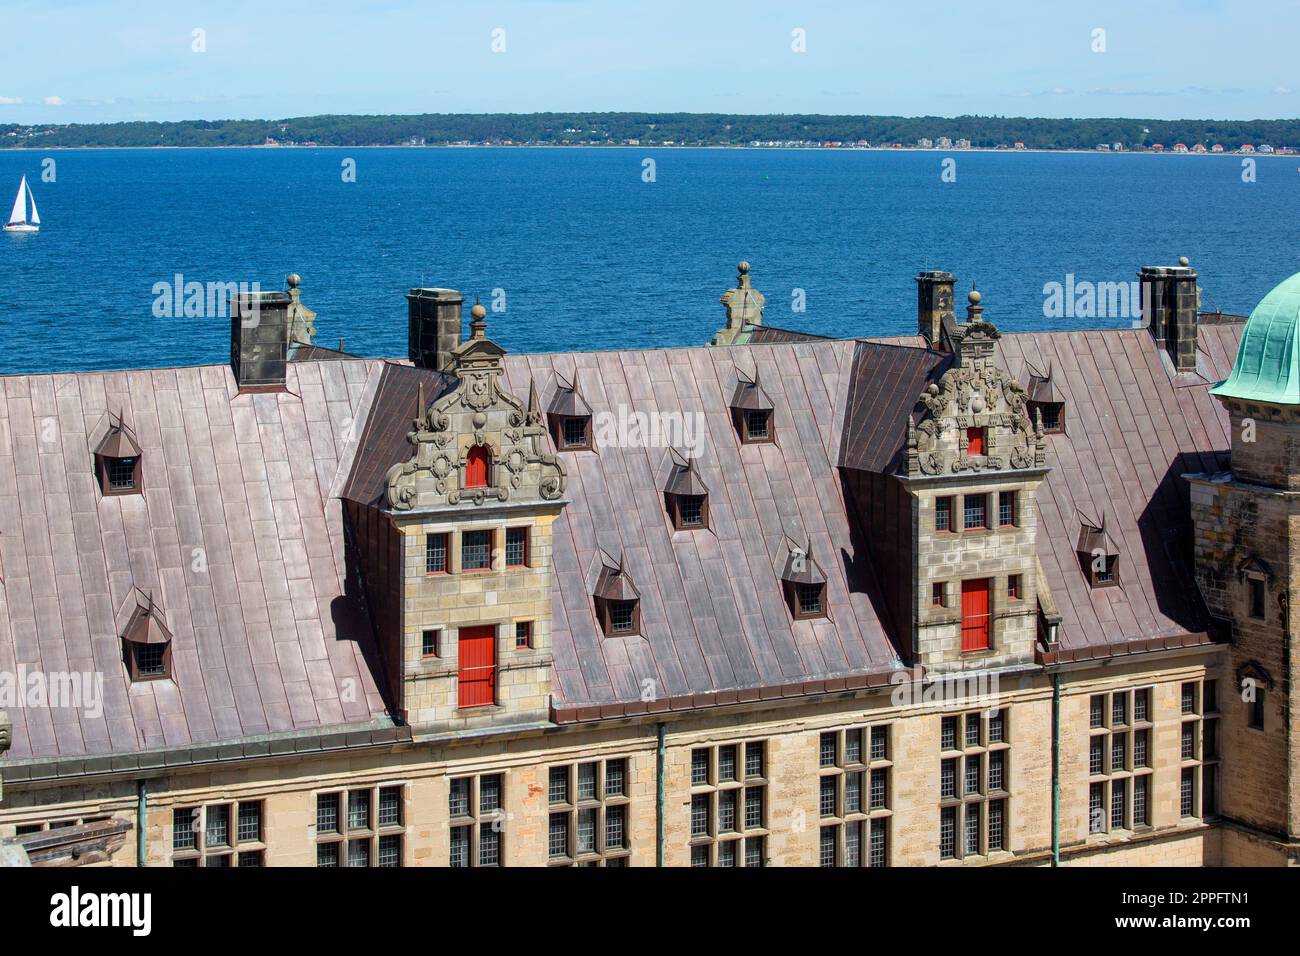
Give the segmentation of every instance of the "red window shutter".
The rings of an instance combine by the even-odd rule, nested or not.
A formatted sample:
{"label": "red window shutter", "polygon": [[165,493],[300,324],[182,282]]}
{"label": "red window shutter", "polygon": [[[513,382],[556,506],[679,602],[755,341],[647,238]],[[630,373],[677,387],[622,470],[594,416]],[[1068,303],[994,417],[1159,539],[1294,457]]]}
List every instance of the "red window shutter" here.
{"label": "red window shutter", "polygon": [[985,432],[983,427],[972,427],[967,429],[967,452],[968,456],[981,456],[985,455],[984,444]]}
{"label": "red window shutter", "polygon": [[962,651],[984,650],[989,647],[990,610],[989,604],[989,579],[962,581]]}
{"label": "red window shutter", "polygon": [[486,487],[488,483],[489,465],[489,452],[484,446],[476,445],[469,449],[467,456],[465,487],[470,488]]}
{"label": "red window shutter", "polygon": [[496,657],[495,625],[460,628],[458,636],[459,668],[458,673],[458,706],[462,708],[492,704],[495,702],[495,679]]}

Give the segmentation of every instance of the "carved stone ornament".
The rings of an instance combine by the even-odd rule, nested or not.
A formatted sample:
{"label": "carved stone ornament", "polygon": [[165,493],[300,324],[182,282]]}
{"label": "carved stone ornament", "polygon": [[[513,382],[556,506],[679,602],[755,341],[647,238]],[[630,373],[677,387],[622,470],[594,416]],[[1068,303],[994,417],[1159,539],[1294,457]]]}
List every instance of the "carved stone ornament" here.
{"label": "carved stone ornament", "polygon": [[[909,419],[904,470],[908,476],[935,475],[1042,467],[1045,462],[1045,447],[1041,424],[1028,416],[1025,389],[995,363],[992,349],[984,345],[996,339],[996,329],[983,321],[967,335],[979,340],[982,347],[964,350],[960,361],[921,394],[919,404],[923,410],[920,421]],[[968,428],[984,428],[983,455],[969,455],[968,436]]]}
{"label": "carved stone ornament", "polygon": [[[527,406],[501,387],[503,350],[488,338],[476,336],[462,344],[454,354],[449,371],[459,379],[457,387],[428,405],[421,389],[416,418],[407,439],[413,447],[412,457],[393,466],[386,474],[386,504],[393,511],[410,511],[449,505],[538,500],[553,501],[563,496],[566,473],[555,455],[545,450],[543,425],[535,388],[531,387]],[[486,486],[465,487],[470,451],[477,446],[486,450],[488,459]]]}

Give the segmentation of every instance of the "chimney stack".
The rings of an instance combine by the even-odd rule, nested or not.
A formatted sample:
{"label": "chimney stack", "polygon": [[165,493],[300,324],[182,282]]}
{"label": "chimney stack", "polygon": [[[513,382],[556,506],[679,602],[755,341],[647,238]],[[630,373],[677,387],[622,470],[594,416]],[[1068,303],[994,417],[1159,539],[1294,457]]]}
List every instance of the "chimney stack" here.
{"label": "chimney stack", "polygon": [[242,390],[247,388],[269,390],[285,387],[288,352],[291,296],[283,292],[241,291],[230,298],[231,334],[231,364],[238,387]]}
{"label": "chimney stack", "polygon": [[463,327],[461,307],[463,303],[463,297],[455,290],[440,288],[414,288],[405,296],[408,300],[408,357],[418,367],[442,371],[446,369],[455,350],[461,344]]}
{"label": "chimney stack", "polygon": [[1144,266],[1139,273],[1144,323],[1157,343],[1167,350],[1178,372],[1196,370],[1199,299],[1198,275],[1183,256],[1177,266]]}
{"label": "chimney stack", "polygon": [[956,321],[953,305],[955,278],[952,273],[936,270],[919,272],[915,280],[918,286],[918,333],[925,338],[933,349],[941,346],[944,318],[950,318]]}

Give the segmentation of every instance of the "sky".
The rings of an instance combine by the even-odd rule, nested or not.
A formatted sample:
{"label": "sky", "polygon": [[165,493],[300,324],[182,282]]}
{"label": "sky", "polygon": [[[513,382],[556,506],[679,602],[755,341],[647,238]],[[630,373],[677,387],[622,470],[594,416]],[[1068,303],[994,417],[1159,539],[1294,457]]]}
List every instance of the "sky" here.
{"label": "sky", "polygon": [[1244,119],[1295,117],[1300,110],[1300,74],[1295,53],[1300,30],[1300,0],[1098,0],[1084,4],[1047,0],[880,2],[873,0],[491,0],[376,2],[273,0],[191,3],[184,0],[5,0],[0,35],[0,123],[24,123],[288,117],[326,113],[613,111],[1039,116]]}

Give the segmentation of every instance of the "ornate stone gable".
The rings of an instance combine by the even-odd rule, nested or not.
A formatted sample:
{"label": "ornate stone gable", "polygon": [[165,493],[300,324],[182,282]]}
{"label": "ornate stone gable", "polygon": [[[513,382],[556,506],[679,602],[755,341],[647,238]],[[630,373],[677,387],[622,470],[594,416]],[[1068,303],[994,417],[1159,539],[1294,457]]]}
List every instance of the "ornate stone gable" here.
{"label": "ornate stone gable", "polygon": [[[473,337],[456,349],[449,371],[460,380],[454,389],[428,404],[421,385],[416,419],[407,438],[414,448],[413,457],[390,468],[385,477],[387,506],[394,511],[424,510],[467,502],[477,505],[499,502],[554,501],[561,498],[565,487],[565,472],[555,455],[544,448],[545,429],[534,385],[526,405],[501,387],[503,349],[486,337],[482,306],[474,306]],[[466,481],[472,455],[479,468],[486,451],[486,481],[481,484]]]}
{"label": "ornate stone gable", "polygon": [[[1033,468],[1045,465],[1045,449],[1041,421],[1031,421],[1026,406],[1027,395],[1023,387],[995,363],[996,341],[1001,335],[993,325],[979,318],[977,293],[972,293],[972,320],[959,327],[961,338],[956,344],[957,362],[935,383],[931,383],[918,399],[924,410],[918,422],[915,416],[909,419],[905,471],[909,477]],[[982,454],[971,454],[970,429],[982,429]]]}

